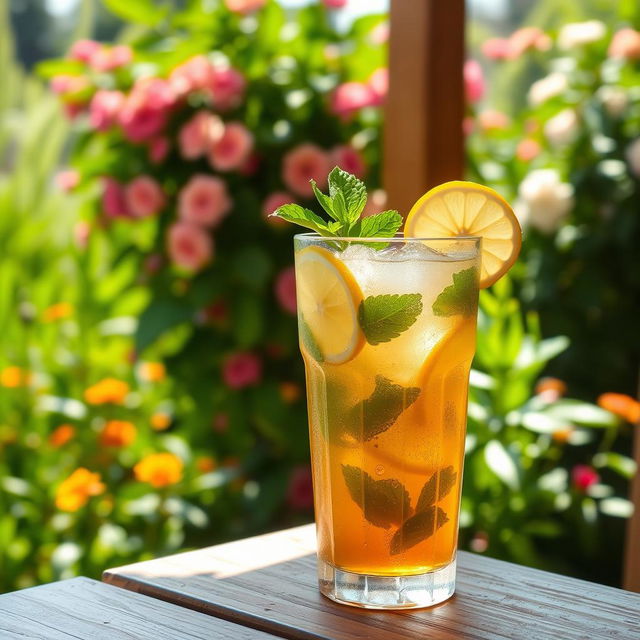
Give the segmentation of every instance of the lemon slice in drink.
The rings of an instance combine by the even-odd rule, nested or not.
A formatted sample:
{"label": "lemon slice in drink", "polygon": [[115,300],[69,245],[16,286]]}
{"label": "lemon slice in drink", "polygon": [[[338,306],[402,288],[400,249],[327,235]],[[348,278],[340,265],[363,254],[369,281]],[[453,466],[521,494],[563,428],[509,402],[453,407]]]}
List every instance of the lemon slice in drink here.
{"label": "lemon slice in drink", "polygon": [[342,364],[356,356],[364,344],[365,338],[358,321],[358,308],[363,299],[363,295],[354,277],[347,267],[329,251],[321,247],[311,246],[300,251],[296,256],[297,303],[302,320],[302,342],[312,356],[318,356],[325,362],[333,364]]}
{"label": "lemon slice in drink", "polygon": [[405,222],[404,231],[405,237],[418,237],[429,238],[467,236],[482,236],[480,287],[485,288],[494,283],[511,268],[520,251],[522,240],[521,227],[510,205],[496,192],[489,188],[475,183],[462,181],[451,181],[433,188],[418,200],[412,208]]}

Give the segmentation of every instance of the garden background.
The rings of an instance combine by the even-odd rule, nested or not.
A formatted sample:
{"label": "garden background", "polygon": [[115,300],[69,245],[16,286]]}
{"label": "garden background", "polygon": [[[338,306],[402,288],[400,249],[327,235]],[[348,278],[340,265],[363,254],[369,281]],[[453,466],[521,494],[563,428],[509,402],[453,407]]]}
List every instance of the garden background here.
{"label": "garden background", "polygon": [[[334,163],[364,178],[370,191],[368,214],[385,206],[380,174],[388,21],[384,6],[348,0],[279,3],[274,0],[49,2],[22,0],[0,5],[0,591],[80,574],[98,577],[106,567],[310,521],[312,514],[303,370],[297,346],[291,227],[265,217],[281,202],[297,201],[311,207],[309,177],[322,184]],[[640,284],[640,11],[635,2],[477,1],[469,5],[466,72],[468,177],[489,184],[513,201],[526,230],[522,257],[509,276],[481,295],[478,347],[472,378],[460,546],[476,552],[619,585],[626,518],[632,513],[627,486],[637,467],[630,457],[633,428],[640,420],[637,392],[640,343],[637,337]]]}

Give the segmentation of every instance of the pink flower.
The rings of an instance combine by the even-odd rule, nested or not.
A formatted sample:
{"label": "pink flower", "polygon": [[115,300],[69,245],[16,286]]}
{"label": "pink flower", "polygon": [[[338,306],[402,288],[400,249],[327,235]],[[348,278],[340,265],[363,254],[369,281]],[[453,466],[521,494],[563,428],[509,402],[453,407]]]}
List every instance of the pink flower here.
{"label": "pink flower", "polygon": [[360,109],[370,106],[375,106],[378,102],[378,97],[372,88],[367,84],[360,82],[348,82],[340,85],[334,90],[331,100],[331,110],[337,115],[343,118],[347,118]]}
{"label": "pink flower", "polygon": [[80,180],[80,173],[74,169],[67,169],[57,173],[55,177],[55,182],[60,189],[65,192],[70,192],[77,186]]}
{"label": "pink flower", "polygon": [[244,125],[238,122],[232,122],[225,125],[222,135],[214,141],[210,148],[209,155],[209,161],[213,168],[219,171],[227,171],[240,168],[248,159],[253,149],[253,136]]}
{"label": "pink flower", "polygon": [[331,169],[330,160],[327,153],[312,143],[305,143],[288,152],[285,156],[283,162],[283,180],[285,184],[294,194],[305,197],[313,196],[313,190],[309,181],[313,179],[318,183],[318,187],[322,189],[327,185],[328,174]]}
{"label": "pink flower", "polygon": [[322,0],[324,5],[328,8],[333,9],[338,9],[342,8],[346,5],[348,0]]}
{"label": "pink flower", "polygon": [[478,120],[481,127],[484,131],[489,131],[503,129],[509,125],[510,121],[508,116],[502,112],[494,110],[486,110],[478,115]]}
{"label": "pink flower", "polygon": [[98,90],[92,98],[89,107],[89,113],[90,123],[93,128],[97,130],[106,130],[117,123],[119,114],[125,103],[125,95],[120,91]]}
{"label": "pink flower", "polygon": [[271,193],[264,201],[262,207],[262,213],[269,223],[280,225],[286,224],[285,221],[277,217],[270,217],[273,212],[278,208],[283,205],[295,202],[295,198],[287,192],[281,191]]}
{"label": "pink flower", "polygon": [[164,207],[165,201],[165,196],[163,190],[156,180],[151,177],[146,175],[142,175],[131,181],[125,188],[125,199],[129,212],[135,217],[139,218],[148,217],[156,214]]}
{"label": "pink flower", "polygon": [[313,488],[311,471],[309,465],[299,466],[294,468],[291,474],[287,491],[287,501],[292,508],[299,509],[310,509],[313,505]]}
{"label": "pink flower", "polygon": [[161,136],[152,139],[149,144],[149,158],[152,164],[156,165],[161,163],[169,153],[170,147],[169,139],[165,136]]}
{"label": "pink flower", "polygon": [[376,104],[382,104],[386,98],[388,91],[388,70],[385,66],[374,71],[368,79],[368,84],[370,88],[375,96]]}
{"label": "pink flower", "polygon": [[125,192],[123,186],[113,178],[109,177],[103,177],[102,211],[107,218],[116,218],[129,217],[129,215],[125,199]]}
{"label": "pink flower", "polygon": [[371,31],[369,37],[372,44],[377,45],[383,45],[388,41],[390,29],[388,21],[384,21],[375,26]]}
{"label": "pink flower", "polygon": [[103,46],[96,49],[91,56],[88,62],[93,69],[98,72],[107,72],[126,65],[132,61],[133,57],[133,51],[128,45],[117,45],[113,47]]}
{"label": "pink flower", "polygon": [[533,49],[541,51],[545,51],[549,49],[551,45],[551,40],[539,27],[524,27],[513,32],[509,38],[509,59],[515,59],[519,57],[527,51]]}
{"label": "pink flower", "polygon": [[276,297],[279,303],[284,310],[292,314],[296,314],[297,310],[296,291],[295,271],[293,266],[283,269],[278,275],[275,284],[275,291]]}
{"label": "pink flower", "polygon": [[474,130],[475,124],[474,118],[470,116],[466,116],[463,118],[462,125],[463,135],[468,136],[472,134]]}
{"label": "pink flower", "polygon": [[266,4],[266,0],[224,0],[227,7],[231,12],[245,14],[258,10]]}
{"label": "pink flower", "polygon": [[100,43],[93,40],[83,39],[75,42],[72,46],[69,52],[68,57],[88,64],[92,56],[96,51],[100,49],[102,45]]}
{"label": "pink flower", "polygon": [[599,482],[600,477],[593,467],[579,464],[574,466],[571,473],[572,482],[575,488],[579,491],[584,492],[593,485]]}
{"label": "pink flower", "polygon": [[470,103],[475,103],[483,98],[485,91],[485,83],[482,68],[476,60],[467,60],[464,65],[464,78],[466,99]]}
{"label": "pink flower", "polygon": [[213,142],[217,140],[222,136],[224,128],[222,121],[215,115],[205,110],[201,110],[194,115],[180,130],[178,138],[179,146],[181,154],[185,159],[196,159],[207,153]]}
{"label": "pink flower", "polygon": [[213,227],[218,226],[231,207],[231,200],[227,192],[225,183],[221,178],[202,174],[195,174],[181,190],[178,197],[178,214],[181,219],[190,223]]}
{"label": "pink flower", "polygon": [[630,60],[636,60],[640,59],[640,32],[630,28],[624,28],[615,33],[608,49],[608,55],[613,58],[618,58]]}
{"label": "pink flower", "polygon": [[381,189],[376,189],[369,193],[368,200],[360,217],[368,217],[383,212],[387,207],[387,195],[385,191]]}
{"label": "pink flower", "polygon": [[214,106],[221,111],[225,111],[239,105],[243,97],[246,84],[244,76],[238,70],[226,65],[217,65],[212,67],[212,73],[209,88],[211,92],[212,100]]}
{"label": "pink flower", "polygon": [[189,271],[199,271],[210,261],[213,255],[213,244],[211,238],[206,230],[199,226],[188,222],[176,222],[169,228],[167,238],[168,252],[171,260],[176,266]]}
{"label": "pink flower", "polygon": [[51,90],[56,94],[61,95],[77,94],[87,88],[89,83],[86,77],[81,75],[60,74],[55,76],[51,79],[50,86]]}
{"label": "pink flower", "polygon": [[516,148],[516,157],[523,162],[529,162],[539,155],[541,148],[539,143],[535,140],[527,137],[519,142]]}
{"label": "pink flower", "polygon": [[127,97],[124,105],[119,114],[119,121],[125,135],[131,142],[139,142],[150,139],[160,133],[166,122],[168,112],[175,102],[175,95],[170,85],[164,80],[157,78],[145,78],[137,82]]}
{"label": "pink flower", "polygon": [[262,364],[260,359],[254,354],[247,352],[237,352],[227,358],[223,364],[222,371],[222,376],[225,383],[230,389],[241,389],[250,386],[254,386],[259,383],[262,375]]}
{"label": "pink flower", "polygon": [[481,47],[482,53],[488,58],[495,61],[509,59],[511,50],[509,40],[505,38],[490,38],[483,43]]}
{"label": "pink flower", "polygon": [[331,164],[337,166],[346,171],[360,178],[364,177],[366,170],[366,166],[362,155],[355,149],[348,145],[342,145],[334,148],[330,153]]}
{"label": "pink flower", "polygon": [[169,82],[176,95],[182,97],[193,91],[208,89],[211,83],[213,68],[211,63],[207,57],[203,55],[198,55],[191,58],[179,65],[170,73]]}

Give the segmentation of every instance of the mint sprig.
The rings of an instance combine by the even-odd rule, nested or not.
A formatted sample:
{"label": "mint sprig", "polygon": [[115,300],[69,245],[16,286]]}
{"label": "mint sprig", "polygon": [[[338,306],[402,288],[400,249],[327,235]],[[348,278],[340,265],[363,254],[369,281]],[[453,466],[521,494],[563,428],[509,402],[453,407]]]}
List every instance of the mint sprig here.
{"label": "mint sprig", "polygon": [[445,288],[438,296],[432,306],[433,315],[446,317],[456,315],[470,316],[476,313],[478,281],[478,273],[475,267],[469,268],[453,274],[453,284]]}
{"label": "mint sprig", "polygon": [[412,294],[386,294],[366,297],[359,306],[358,315],[359,323],[369,344],[374,345],[389,341],[397,337],[412,326],[422,311],[423,307],[421,294],[416,293]]}
{"label": "mint sprig", "polygon": [[[365,218],[361,218],[367,199],[366,187],[360,179],[336,166],[328,175],[329,194],[322,193],[314,180],[310,181],[315,196],[325,213],[329,216],[328,220],[308,209],[296,204],[287,204],[278,208],[271,215],[307,228],[325,237],[393,237],[402,225],[403,219],[397,211],[390,210]],[[373,248],[380,249],[385,247],[385,243],[372,243]]]}

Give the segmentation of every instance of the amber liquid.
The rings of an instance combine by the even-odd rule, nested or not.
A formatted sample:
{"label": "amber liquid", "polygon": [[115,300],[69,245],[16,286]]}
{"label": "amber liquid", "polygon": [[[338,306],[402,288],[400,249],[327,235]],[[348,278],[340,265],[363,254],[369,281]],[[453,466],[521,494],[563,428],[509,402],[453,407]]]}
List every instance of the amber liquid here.
{"label": "amber liquid", "polygon": [[[456,549],[465,434],[469,369],[475,348],[475,315],[438,318],[431,313],[431,303],[451,280],[451,275],[470,265],[459,262],[434,265],[434,277],[417,282],[424,299],[424,312],[414,326],[394,340],[373,346],[367,343],[355,358],[341,365],[319,363],[301,346],[306,368],[309,419],[319,557],[339,569],[368,575],[413,575],[432,571],[451,563]],[[416,279],[407,281],[387,275],[383,283],[375,277],[359,283],[365,296],[416,291]],[[435,516],[414,519],[421,494],[431,478],[437,484],[431,509]],[[362,407],[376,394],[377,379],[395,387],[388,404],[369,402],[368,411]],[[390,405],[399,402],[397,419],[378,434]],[[373,482],[387,480],[383,487],[395,496],[408,496],[385,505],[385,491],[372,490]],[[440,492],[444,469],[450,486]]]}

